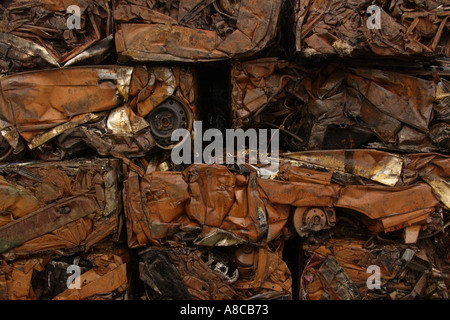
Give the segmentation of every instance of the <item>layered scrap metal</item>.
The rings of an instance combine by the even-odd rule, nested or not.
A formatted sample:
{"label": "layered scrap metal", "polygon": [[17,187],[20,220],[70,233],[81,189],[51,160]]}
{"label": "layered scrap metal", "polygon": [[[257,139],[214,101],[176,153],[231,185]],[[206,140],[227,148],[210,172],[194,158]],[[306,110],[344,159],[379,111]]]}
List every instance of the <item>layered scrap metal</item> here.
{"label": "layered scrap metal", "polygon": [[66,162],[52,162],[11,164],[1,166],[0,187],[0,253],[7,259],[13,259],[17,257],[40,253],[89,251],[94,246],[105,241],[113,245],[118,239],[122,221],[119,215],[121,211],[121,188],[119,182],[120,167],[117,159],[99,160],[82,160]]}
{"label": "layered scrap metal", "polygon": [[329,149],[350,149],[368,147],[397,151],[418,152],[449,151],[447,110],[449,106],[448,95],[448,80],[441,78],[430,80],[390,71],[375,69],[346,67],[333,64],[314,69],[284,61],[273,59],[261,59],[242,63],[234,62],[232,73],[232,118],[234,128],[265,126],[279,128],[286,137],[283,149],[291,151]]}
{"label": "layered scrap metal", "polygon": [[[448,245],[448,233],[444,239],[440,239],[436,242],[423,240],[419,241],[417,245],[405,245],[388,243],[381,241],[370,241],[348,238],[332,238],[319,245],[306,247],[309,257],[301,277],[300,295],[301,299],[320,300],[369,300],[373,299],[394,300],[435,299],[448,299],[449,295],[448,269],[448,248],[444,247],[444,243]],[[380,280],[377,284],[370,277],[375,268],[368,272],[367,271],[370,266],[379,267]]]}
{"label": "layered scrap metal", "polygon": [[[414,225],[427,225],[433,215],[442,220],[442,208],[448,208],[449,178],[447,170],[450,159],[439,155],[413,155],[404,159],[395,155],[372,150],[352,150],[354,151],[308,152],[283,155],[285,162],[281,165],[277,179],[265,179],[258,176],[256,171],[245,174],[231,172],[225,166],[193,165],[182,172],[167,172],[155,171],[141,176],[134,169],[129,170],[124,182],[124,197],[129,247],[139,247],[153,242],[158,239],[175,238],[192,241],[197,245],[210,246],[228,246],[245,243],[266,244],[275,239],[282,239],[289,236],[290,216],[299,235],[304,236],[310,232],[332,227],[336,221],[335,208],[351,209],[366,218],[366,225],[373,233],[394,231]],[[406,163],[407,169],[402,173],[402,166]],[[309,222],[304,219],[314,220]]]}
{"label": "layered scrap metal", "polygon": [[[11,73],[23,70],[50,67],[66,66],[81,62],[100,63],[113,51],[113,27],[112,12],[108,1],[75,0],[70,2],[61,0],[53,1],[35,0],[31,1],[17,0],[3,1],[0,7],[0,69],[2,73]],[[69,29],[69,17],[79,17],[79,26],[75,24],[73,28]],[[68,11],[70,5],[73,9]]]}
{"label": "layered scrap metal", "polygon": [[443,0],[410,1],[406,0],[384,1],[373,1],[369,0],[359,1],[346,0],[342,1],[296,0],[295,19],[296,52],[302,52],[305,56],[326,55],[353,56],[364,55],[390,57],[415,56],[445,56],[450,57],[449,24],[450,7],[447,1]]}
{"label": "layered scrap metal", "polygon": [[151,247],[141,252],[140,257],[140,276],[145,285],[147,299],[153,299],[157,297],[161,298],[183,300],[188,299],[205,300],[258,299],[290,299],[292,295],[292,280],[290,271],[281,257],[282,245],[273,250],[268,247],[240,246],[224,251],[178,246],[159,248]]}
{"label": "layered scrap metal", "polygon": [[142,156],[156,146],[169,149],[173,143],[170,139],[171,132],[179,127],[191,130],[194,117],[196,93],[193,74],[188,67],[147,67],[100,66],[96,67],[77,67],[15,74],[0,79],[0,107],[1,113],[0,120],[1,138],[0,160],[6,161],[19,158],[25,150],[39,148],[46,151],[45,159],[59,159],[78,154],[88,147],[105,156],[115,153],[133,156]]}
{"label": "layered scrap metal", "polygon": [[[101,251],[83,256],[76,256],[53,258],[46,256],[37,256],[32,258],[15,260],[14,262],[0,261],[0,299],[5,300],[106,300],[122,299],[127,295],[128,283],[127,264],[129,260],[129,256],[125,251],[117,250],[115,251]],[[80,268],[79,289],[69,289],[67,283],[76,286],[75,282],[71,283],[67,271],[70,266],[76,266]]]}
{"label": "layered scrap metal", "polygon": [[[450,84],[449,6],[446,1],[222,0],[57,0],[7,0],[0,3],[0,300],[141,300],[326,299],[449,299],[450,243],[448,234],[450,202]],[[194,127],[194,120],[206,120],[209,126],[238,129],[280,129],[279,168],[261,164],[173,164],[169,153],[180,142],[170,139],[175,129],[186,129],[184,138],[202,141],[202,132]],[[216,159],[242,156],[227,149],[228,154],[215,154]],[[80,9],[80,27],[68,27],[77,19],[76,10]],[[80,275],[75,281],[69,270],[78,270]],[[228,111],[230,124],[221,123]],[[375,60],[357,60],[370,56]]]}
{"label": "layered scrap metal", "polygon": [[116,48],[120,61],[180,61],[185,62],[221,60],[230,58],[248,56],[256,53],[265,48],[270,41],[274,40],[277,35],[279,17],[282,5],[282,0],[267,1],[261,0],[223,0],[213,1],[205,0],[143,1],[114,0],[114,18],[117,30],[115,37]]}

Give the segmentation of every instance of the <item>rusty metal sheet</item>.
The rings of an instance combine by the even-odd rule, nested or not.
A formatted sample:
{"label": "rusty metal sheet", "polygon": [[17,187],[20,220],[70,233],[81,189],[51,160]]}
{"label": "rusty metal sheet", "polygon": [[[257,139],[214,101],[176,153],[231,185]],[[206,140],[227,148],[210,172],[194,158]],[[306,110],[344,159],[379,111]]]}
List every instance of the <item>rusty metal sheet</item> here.
{"label": "rusty metal sheet", "polygon": [[173,248],[167,247],[150,247],[140,253],[140,262],[139,266],[140,278],[146,286],[146,298],[150,300],[157,298],[162,299],[191,300],[229,300],[233,299],[236,293],[233,287],[222,277],[220,273],[216,272],[202,258],[206,253],[192,248],[184,247]]}
{"label": "rusty metal sheet", "polygon": [[146,286],[146,299],[209,300],[258,299],[292,299],[292,276],[286,264],[281,258],[282,244],[274,250],[268,247],[246,246],[233,247],[226,251],[210,250],[201,246],[195,248],[171,244],[161,247],[150,247],[140,252],[140,278]]}
{"label": "rusty metal sheet", "polygon": [[127,271],[127,266],[130,261],[129,253],[125,250],[118,250],[110,252],[103,252],[99,251],[88,255],[86,259],[91,263],[92,267],[80,275],[80,289],[68,289],[53,297],[52,300],[124,300],[129,285],[129,281]]}
{"label": "rusty metal sheet", "polygon": [[[394,154],[376,150],[367,149],[365,150],[335,150],[309,151],[281,154],[282,161],[286,161],[286,165],[291,165],[297,170],[307,170],[307,174],[314,175],[314,170],[304,168],[306,166],[317,166],[326,172],[315,171],[322,176],[329,176],[331,173],[331,181],[346,183],[345,179],[339,176],[342,173],[360,176],[388,186],[403,186],[410,185],[418,181],[425,182],[430,185],[436,195],[437,194],[443,206],[449,208],[449,201],[450,191],[448,183],[450,176],[448,169],[450,166],[450,160],[448,156],[436,153],[408,154]],[[299,181],[298,174],[294,173],[294,181]],[[292,168],[287,168],[287,171],[293,171]],[[312,175],[309,181],[314,181]],[[283,168],[281,168],[281,173],[283,176]],[[288,176],[285,180],[289,180]]]}
{"label": "rusty metal sheet", "polygon": [[121,211],[121,198],[119,182],[119,160],[106,160],[90,160],[67,162],[28,163],[5,165],[1,167],[1,200],[0,250],[5,258],[10,259],[37,253],[87,250],[104,240],[116,241],[120,231],[121,221],[118,215]]}
{"label": "rusty metal sheet", "polygon": [[[294,30],[296,39],[295,46],[297,52],[309,57],[319,55],[334,55],[343,57],[368,56],[398,57],[407,56],[450,56],[449,35],[448,31],[450,23],[449,17],[450,9],[447,1],[396,1],[387,3],[383,1],[356,1],[346,0],[342,1],[296,0]],[[375,9],[369,9],[376,4],[380,20],[376,21]]]}
{"label": "rusty metal sheet", "polygon": [[[174,145],[170,140],[170,132],[183,127],[191,131],[195,113],[196,88],[194,75],[190,67],[177,66],[171,67],[157,66],[153,67],[97,66],[95,67],[78,67],[21,73],[5,77],[0,80],[0,129],[2,133],[2,145],[1,160],[6,161],[19,155],[24,149],[24,139],[31,150],[39,147],[46,160],[57,160],[74,153],[83,154],[77,148],[88,148],[96,150],[99,154],[107,156],[113,152],[127,155],[142,156],[155,146],[167,149]],[[161,125],[161,119],[167,119],[167,125]]]}
{"label": "rusty metal sheet", "polygon": [[[108,1],[75,0],[71,1],[62,0],[54,1],[35,0],[31,1],[19,0],[7,0],[0,5],[0,69],[2,73],[13,73],[32,69],[64,66],[82,62],[100,63],[113,51],[113,15]],[[79,26],[69,29],[69,22],[74,19],[77,13],[72,10],[69,14],[68,9],[76,5],[79,9]]]}
{"label": "rusty metal sheet", "polygon": [[406,183],[410,183],[417,180],[419,178],[428,183],[439,197],[444,206],[448,209],[450,208],[450,187],[449,183],[450,179],[450,157],[445,155],[433,153],[435,154],[411,154],[406,156],[405,165],[403,172],[403,181]]}
{"label": "rusty metal sheet", "polygon": [[[128,253],[124,250],[117,250],[113,251],[97,251],[86,256],[50,257],[45,255],[26,259],[18,259],[11,263],[0,259],[0,300],[111,300],[124,299],[126,291],[129,285],[129,281],[126,269],[130,259]],[[70,266],[78,266],[81,272],[80,281],[80,289],[69,289],[66,284],[70,275],[67,271]]]}
{"label": "rusty metal sheet", "polygon": [[447,151],[445,139],[445,120],[440,114],[449,107],[445,92],[445,77],[436,82],[430,77],[424,79],[404,73],[376,69],[347,67],[344,65],[328,64],[317,67],[297,64],[272,58],[266,58],[241,62],[232,62],[232,89],[231,120],[234,128],[279,128],[282,140],[281,149],[289,151],[311,150],[358,149],[365,147],[395,151],[414,152],[426,152]]}
{"label": "rusty metal sheet", "polygon": [[121,62],[131,61],[143,62],[150,61],[176,61],[185,62],[221,60],[231,58],[249,56],[262,50],[277,36],[280,11],[282,6],[282,1],[245,0],[233,1],[226,0],[214,1],[208,1],[176,0],[169,3],[164,1],[144,2],[138,2],[126,0],[116,0],[114,4],[114,18],[117,28],[115,39],[116,49]]}
{"label": "rusty metal sheet", "polygon": [[[0,3],[0,300],[159,300],[382,299],[448,299],[450,291],[449,217],[450,203],[450,84],[449,5],[441,0],[410,1],[252,0],[57,0],[7,0]],[[280,129],[279,169],[261,164],[174,164],[169,152],[179,142],[171,141],[173,130],[184,128],[192,138],[204,132],[193,128],[194,119],[207,122],[203,129]],[[382,29],[368,29],[368,5],[377,5],[381,10]],[[66,24],[71,14],[65,11],[71,4],[81,7],[81,28],[70,30]],[[68,266],[81,267],[81,287],[75,290],[67,288]],[[380,266],[382,288],[374,290],[368,287],[368,267]],[[235,150],[234,156],[250,155],[253,150]],[[215,154],[216,160],[233,154],[228,149],[226,155]]]}
{"label": "rusty metal sheet", "polygon": [[291,273],[286,263],[282,258],[282,253],[284,245],[283,242],[274,243],[274,248],[253,247],[245,246],[236,249],[234,253],[234,260],[240,276],[234,284],[239,299],[279,299],[288,300],[292,299],[292,278]]}
{"label": "rusty metal sheet", "polygon": [[20,134],[28,141],[39,132],[56,126],[69,120],[73,117],[91,112],[106,111],[118,106],[128,99],[129,89],[133,67],[83,67],[29,72],[17,74],[1,78],[1,108],[2,120],[11,126],[16,127]]}
{"label": "rusty metal sheet", "polygon": [[280,236],[289,216],[289,207],[285,205],[279,206],[273,206],[264,199],[264,192],[257,183],[258,179],[254,173],[250,176],[235,175],[222,166],[193,165],[183,172],[153,172],[141,178],[133,170],[129,170],[128,176],[124,182],[124,209],[127,219],[128,241],[129,247],[138,247],[149,243],[155,239],[161,239],[171,236],[194,240],[195,244],[205,246],[226,246],[243,243],[247,241],[266,243]]}
{"label": "rusty metal sheet", "polygon": [[[367,226],[371,232],[391,232],[415,224],[425,224],[430,215],[440,208],[440,203],[438,198],[433,192],[431,187],[425,183],[417,183],[411,186],[403,187],[370,186],[354,185],[341,186],[334,184],[327,186],[309,183],[287,183],[281,184],[277,181],[261,179],[259,183],[264,191],[270,203],[277,205],[289,205],[299,208],[311,208],[330,207],[350,209],[370,219]],[[316,222],[319,226],[323,223],[323,227],[317,228],[320,230],[326,225],[326,221],[330,222],[331,215],[320,212],[319,216],[320,220]],[[299,213],[304,220],[309,214]],[[316,231],[312,224],[308,230]],[[317,215],[311,213],[311,220]]]}
{"label": "rusty metal sheet", "polygon": [[[449,270],[445,263],[445,258],[432,243],[423,240],[420,245],[407,245],[393,242],[388,243],[378,240],[369,242],[355,238],[332,238],[314,248],[310,246],[305,246],[308,258],[305,268],[301,273],[300,299],[309,300],[317,300],[321,299],[330,300],[402,300],[425,299],[448,299],[448,274]],[[372,284],[370,277],[373,273],[367,271],[370,266],[378,267],[380,271],[380,288],[369,288],[368,283]]]}
{"label": "rusty metal sheet", "polygon": [[310,175],[314,169],[309,169],[308,182],[298,178],[299,167],[286,162],[281,166],[277,180],[259,178],[254,171],[246,174],[232,173],[225,166],[211,165],[192,165],[182,172],[156,171],[145,174],[130,168],[124,182],[124,203],[127,222],[128,246],[135,247],[175,238],[203,246],[228,246],[245,243],[265,244],[292,235],[292,226],[301,237],[333,226],[339,215],[334,210],[349,209],[358,216],[372,233],[391,232],[415,225],[426,225],[435,223],[430,217],[434,215],[440,216],[442,208],[439,195],[434,192],[432,186],[422,181],[417,181],[406,186],[383,186],[374,183],[366,185],[360,184],[338,185],[329,173],[327,182]]}
{"label": "rusty metal sheet", "polygon": [[397,187],[391,188],[371,186],[346,186],[341,191],[339,199],[336,204],[337,207],[347,208],[355,210],[364,214],[371,219],[381,221],[382,227],[377,230],[376,226],[374,227],[376,231],[380,231],[388,232],[406,227],[419,222],[425,222],[431,213],[433,213],[439,206],[439,201],[432,191],[431,187],[424,183],[406,187]]}
{"label": "rusty metal sheet", "polygon": [[401,176],[404,160],[398,155],[386,152],[370,149],[361,149],[357,150],[331,150],[311,151],[288,153],[282,154],[281,157],[287,160],[298,160],[302,162],[318,165],[328,168],[356,175],[390,186],[394,186],[401,182]]}

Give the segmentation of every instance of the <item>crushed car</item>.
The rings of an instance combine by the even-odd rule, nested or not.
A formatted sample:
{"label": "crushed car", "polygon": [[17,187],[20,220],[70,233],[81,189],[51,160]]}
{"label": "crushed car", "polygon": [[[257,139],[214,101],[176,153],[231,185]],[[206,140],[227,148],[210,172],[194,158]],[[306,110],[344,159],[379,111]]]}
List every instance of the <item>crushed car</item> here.
{"label": "crushed car", "polygon": [[76,0],[72,1],[51,1],[35,0],[31,1],[17,0],[3,1],[0,5],[0,73],[8,74],[35,69],[66,66],[83,63],[98,64],[109,56],[114,49],[113,20],[112,12],[109,1]]}
{"label": "crushed car", "polygon": [[251,56],[266,48],[278,35],[282,1],[245,0],[193,1],[189,0],[161,1],[143,1],[115,0],[113,10],[116,27],[115,44],[119,61],[124,62],[174,61],[181,62],[217,61],[232,58]]}
{"label": "crushed car", "polygon": [[425,79],[404,73],[372,68],[356,68],[344,65],[325,64],[315,68],[273,58],[265,58],[243,62],[234,62],[232,70],[232,92],[231,115],[233,128],[278,128],[282,137],[282,149],[290,151],[315,150],[354,149],[365,147],[385,150],[407,152],[449,152],[448,125],[449,91],[448,78],[444,76],[433,79]]}
{"label": "crushed car", "polygon": [[113,245],[119,240],[123,219],[121,215],[121,207],[120,162],[116,159],[95,159],[60,162],[51,162],[10,164],[2,165],[0,171],[0,253],[3,259],[10,260],[37,254],[66,254],[88,251],[103,242]]}
{"label": "crushed car", "polygon": [[[128,267],[130,257],[126,250],[117,249],[110,251],[99,251],[84,255],[79,255],[52,257],[41,255],[25,259],[19,259],[12,262],[0,260],[0,300],[122,300],[127,297],[129,286],[129,272]],[[67,271],[72,268],[79,268],[80,276],[72,282],[71,275]]]}
{"label": "crushed car", "polygon": [[195,78],[190,68],[182,66],[165,67],[161,66],[148,67],[144,66],[129,67],[125,66],[97,66],[93,67],[76,67],[19,73],[1,78],[0,129],[2,134],[0,138],[0,161],[18,160],[26,151],[40,149],[40,155],[43,160],[59,160],[80,155],[90,149],[103,156],[119,153],[128,156],[142,156],[155,147],[170,149],[174,144],[171,140],[171,133],[178,128],[192,129],[195,112],[196,91]]}
{"label": "crushed car", "polygon": [[449,18],[450,8],[447,1],[436,0],[418,1],[399,0],[395,1],[373,1],[369,0],[359,1],[346,0],[342,1],[295,0],[295,20],[293,29],[295,33],[295,50],[306,57],[323,56],[355,57],[362,56],[399,58],[412,56],[433,57],[441,56],[450,58],[450,51],[449,32],[450,22]]}
{"label": "crushed car", "polygon": [[[301,274],[300,297],[305,300],[403,300],[426,299],[449,299],[448,280],[448,247],[444,247],[441,239],[435,242],[428,239],[421,240],[415,245],[407,245],[383,239],[378,240],[354,238],[331,238],[319,244],[307,244],[301,249],[306,250],[308,258],[305,268]],[[372,281],[373,270],[379,270],[379,281]],[[448,233],[446,233],[445,243],[448,244]]]}

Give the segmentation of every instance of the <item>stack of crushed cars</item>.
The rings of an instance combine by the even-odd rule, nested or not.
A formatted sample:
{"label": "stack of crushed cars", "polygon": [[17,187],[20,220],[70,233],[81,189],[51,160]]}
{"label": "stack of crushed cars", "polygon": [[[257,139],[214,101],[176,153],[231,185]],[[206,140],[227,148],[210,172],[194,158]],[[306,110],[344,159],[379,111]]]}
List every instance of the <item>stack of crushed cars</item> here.
{"label": "stack of crushed cars", "polygon": [[[450,292],[450,28],[450,4],[440,0],[272,0],[31,0],[4,0],[0,8],[0,300],[134,300],[189,299],[198,300],[290,299],[375,300],[448,299]],[[226,119],[221,129],[270,129],[279,131],[279,165],[276,170],[263,164],[174,164],[170,152],[180,143],[170,138],[176,129],[185,129],[192,138],[200,134],[193,123],[209,118],[218,119]],[[226,70],[224,79],[205,81],[202,73],[219,65]],[[73,270],[80,270],[79,285],[74,289]],[[70,29],[68,23],[79,16],[78,26]],[[374,17],[379,17],[379,28],[370,27]],[[218,101],[216,105],[205,105],[205,101]]]}

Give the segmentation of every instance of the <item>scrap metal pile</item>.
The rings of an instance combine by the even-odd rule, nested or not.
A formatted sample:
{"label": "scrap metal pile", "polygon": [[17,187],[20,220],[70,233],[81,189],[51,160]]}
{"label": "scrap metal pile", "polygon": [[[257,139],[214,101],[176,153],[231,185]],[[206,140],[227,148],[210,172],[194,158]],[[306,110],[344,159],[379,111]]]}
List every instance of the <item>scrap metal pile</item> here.
{"label": "scrap metal pile", "polygon": [[[179,299],[212,300],[273,299],[388,299],[448,299],[450,292],[450,43],[450,4],[439,0],[381,0],[365,1],[303,0],[270,1],[254,0],[32,0],[5,0],[0,5],[0,299],[142,300]],[[203,120],[203,129],[279,129],[279,168],[262,164],[174,163],[171,152],[183,142],[172,140],[172,133],[181,128],[193,141],[203,134],[194,124]],[[236,149],[234,154],[215,154],[216,158],[240,157]],[[380,29],[369,26],[376,13]]]}

